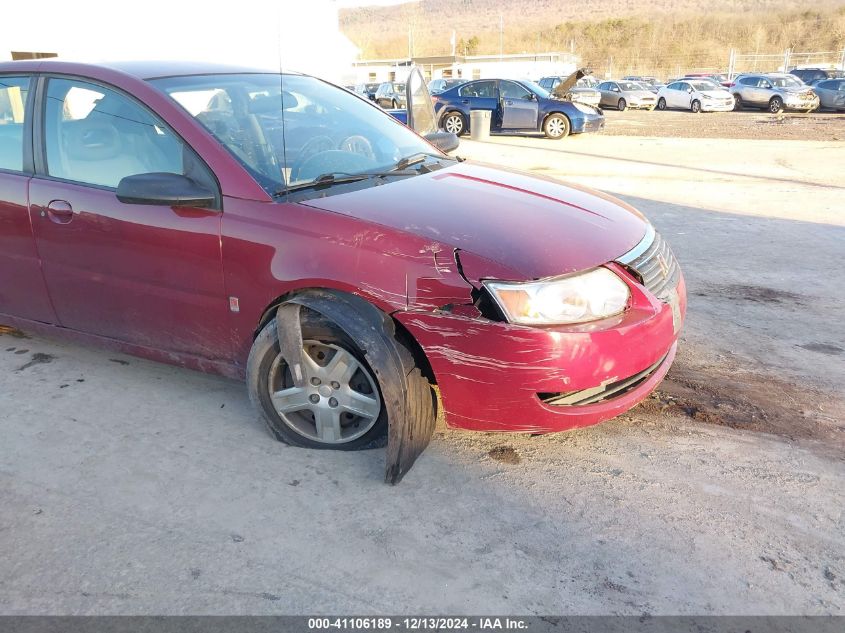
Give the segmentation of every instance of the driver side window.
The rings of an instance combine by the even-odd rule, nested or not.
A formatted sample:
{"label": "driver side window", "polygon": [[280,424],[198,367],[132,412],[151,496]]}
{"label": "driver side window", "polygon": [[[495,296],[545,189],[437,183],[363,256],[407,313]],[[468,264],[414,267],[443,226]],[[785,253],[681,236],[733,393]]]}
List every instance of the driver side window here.
{"label": "driver side window", "polygon": [[531,94],[528,90],[516,83],[508,81],[500,81],[500,91],[503,98],[510,99],[524,100],[529,99]]}
{"label": "driver side window", "polygon": [[51,78],[48,82],[45,110],[45,141],[48,175],[58,178],[98,186],[115,188],[123,177],[144,173],[159,172],[183,174],[184,145],[161,120],[140,104],[118,92],[96,84],[73,80]]}

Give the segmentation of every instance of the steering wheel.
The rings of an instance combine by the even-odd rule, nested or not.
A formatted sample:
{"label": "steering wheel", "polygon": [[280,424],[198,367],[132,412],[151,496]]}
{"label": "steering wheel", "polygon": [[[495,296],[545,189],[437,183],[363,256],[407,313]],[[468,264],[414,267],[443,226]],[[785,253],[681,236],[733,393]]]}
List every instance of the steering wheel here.
{"label": "steering wheel", "polygon": [[339,144],[338,149],[349,152],[361,155],[367,158],[374,159],[375,155],[370,141],[365,137],[361,135],[352,135],[347,137]]}
{"label": "steering wheel", "polygon": [[335,150],[335,142],[325,134],[309,139],[303,146],[291,169],[290,182],[296,182],[313,178],[323,173],[334,171],[346,171],[354,169],[369,169],[375,157],[372,145],[368,139],[361,135],[351,135],[342,140]]}
{"label": "steering wheel", "polygon": [[302,165],[307,163],[313,157],[321,153],[335,149],[334,141],[329,137],[325,135],[320,135],[311,138],[304,144],[300,150],[296,159],[292,165],[290,176],[290,181],[295,182],[300,180],[300,174],[302,170]]}

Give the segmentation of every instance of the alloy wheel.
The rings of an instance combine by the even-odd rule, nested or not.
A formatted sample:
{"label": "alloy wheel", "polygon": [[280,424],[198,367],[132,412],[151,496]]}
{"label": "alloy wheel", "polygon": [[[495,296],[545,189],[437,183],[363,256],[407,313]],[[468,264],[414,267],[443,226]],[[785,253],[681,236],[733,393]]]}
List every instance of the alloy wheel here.
{"label": "alloy wheel", "polygon": [[444,130],[447,132],[458,135],[463,131],[463,119],[457,112],[447,115],[444,121]]}
{"label": "alloy wheel", "polygon": [[381,403],[376,382],[367,367],[347,350],[337,345],[310,340],[304,342],[303,362],[305,371],[305,385],[299,388],[295,386],[286,362],[279,354],[271,366],[268,384],[272,403],[282,421],[295,432],[313,441],[329,444],[338,444],[350,442],[362,436],[375,425],[381,412]]}

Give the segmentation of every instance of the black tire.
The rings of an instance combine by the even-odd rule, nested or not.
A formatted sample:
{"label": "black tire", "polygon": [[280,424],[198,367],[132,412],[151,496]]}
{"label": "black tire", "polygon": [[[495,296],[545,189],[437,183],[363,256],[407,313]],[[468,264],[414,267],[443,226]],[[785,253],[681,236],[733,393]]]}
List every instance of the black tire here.
{"label": "black tire", "polygon": [[743,108],[743,104],[741,96],[738,94],[734,94],[734,111],[741,111]]}
{"label": "black tire", "polygon": [[[347,442],[329,444],[311,439],[294,430],[284,422],[276,410],[270,397],[270,380],[279,380],[281,374],[287,371],[286,378],[291,378],[283,362],[274,374],[273,369],[280,352],[275,317],[268,322],[255,339],[249,355],[247,367],[247,385],[250,397],[262,420],[276,439],[290,445],[306,448],[342,450],[358,450],[385,446],[388,423],[387,409],[383,404],[376,423],[362,436]],[[415,362],[408,345],[397,339],[399,349],[406,375],[396,376],[396,380],[405,380],[413,416],[437,416],[433,391],[429,382]],[[354,356],[371,374],[375,376],[359,346],[338,327],[318,313],[302,308],[302,336],[304,341],[313,340],[342,348]],[[375,379],[382,403],[382,385]]]}
{"label": "black tire", "polygon": [[565,115],[558,113],[553,113],[546,118],[543,125],[543,130],[546,137],[552,139],[558,140],[567,137],[571,131],[571,124],[569,120]]}
{"label": "black tire", "polygon": [[394,99],[392,100],[391,101],[391,109],[397,109],[398,107],[398,105],[395,99]]}
{"label": "black tire", "polygon": [[768,106],[768,111],[775,114],[781,112],[783,109],[783,101],[779,96],[775,96],[770,99]]}
{"label": "black tire", "polygon": [[657,102],[657,106],[656,106],[658,110],[662,111],[666,110],[666,102],[665,98],[661,97],[660,97]]}
{"label": "black tire", "polygon": [[691,112],[696,114],[701,112],[701,105],[700,101],[694,99],[691,103],[690,108]]}
{"label": "black tire", "polygon": [[[453,133],[460,136],[466,133],[467,128],[466,121],[462,113],[455,111],[449,111],[443,118],[442,123],[442,127],[445,131]],[[451,126],[454,129],[450,129]]]}
{"label": "black tire", "polygon": [[617,109],[620,111],[625,111],[627,108],[627,103],[625,99],[624,98],[620,98],[617,103]]}

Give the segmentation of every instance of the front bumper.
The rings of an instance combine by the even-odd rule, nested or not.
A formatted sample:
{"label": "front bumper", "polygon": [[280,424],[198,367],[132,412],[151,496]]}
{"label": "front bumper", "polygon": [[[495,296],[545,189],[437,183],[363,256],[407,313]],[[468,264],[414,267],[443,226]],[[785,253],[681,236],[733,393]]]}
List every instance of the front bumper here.
{"label": "front bumper", "polygon": [[[545,433],[561,431],[595,424],[617,416],[643,400],[662,381],[674,358],[678,335],[686,310],[685,282],[679,274],[676,309],[652,295],[621,266],[610,265],[628,281],[632,295],[630,308],[622,315],[591,324],[535,328],[442,312],[405,312],[394,315],[420,344],[427,355],[438,384],[448,426],[481,431]],[[603,399],[573,406],[552,405],[550,394],[568,394],[614,386],[636,377],[630,386]]]}
{"label": "front bumper", "polygon": [[604,129],[605,123],[605,119],[604,115],[597,112],[595,114],[587,113],[582,113],[581,119],[577,119],[573,118],[571,122],[572,124],[571,133],[576,134],[581,133],[598,132]]}
{"label": "front bumper", "polygon": [[700,101],[701,105],[701,110],[704,112],[724,112],[733,111],[735,107],[735,103],[732,99],[730,102],[708,101],[703,99]]}
{"label": "front bumper", "polygon": [[814,99],[788,100],[784,100],[784,108],[791,110],[814,110],[818,108],[820,104],[819,98],[817,97]]}
{"label": "front bumper", "polygon": [[644,101],[630,102],[627,105],[628,109],[652,109],[656,107],[657,99]]}

